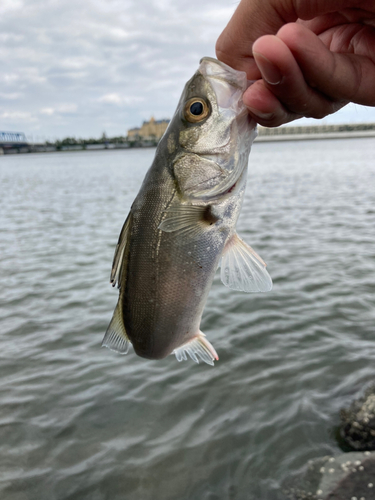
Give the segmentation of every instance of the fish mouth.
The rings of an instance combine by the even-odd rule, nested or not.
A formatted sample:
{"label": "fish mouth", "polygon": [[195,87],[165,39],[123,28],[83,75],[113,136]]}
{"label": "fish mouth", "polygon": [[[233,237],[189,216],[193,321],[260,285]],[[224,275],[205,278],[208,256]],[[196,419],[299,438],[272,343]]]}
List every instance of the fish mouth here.
{"label": "fish mouth", "polygon": [[[215,77],[219,79],[224,79],[228,83],[238,88],[243,89],[243,84],[242,77],[239,81],[239,73],[246,76],[246,72],[239,71],[234,69],[228,65],[214,58],[210,57],[203,57],[200,61],[200,66],[205,65],[212,65],[213,64],[217,66],[226,73],[228,73],[227,78],[224,78],[223,78],[222,74],[218,75],[211,74],[206,76]],[[228,78],[231,76],[233,78]]]}
{"label": "fish mouth", "polygon": [[224,81],[228,84],[238,89],[242,90],[243,93],[246,90],[250,83],[247,79],[247,74],[243,71],[236,70],[224,63],[214,58],[210,57],[203,57],[200,61],[199,71],[206,77]]}
{"label": "fish mouth", "polygon": [[211,87],[216,96],[216,102],[219,108],[220,113],[226,116],[226,120],[238,119],[241,114],[248,114],[247,109],[243,103],[242,95],[252,82],[247,81],[247,76],[245,72],[236,70],[216,59],[209,57],[204,57],[201,60],[198,70]]}

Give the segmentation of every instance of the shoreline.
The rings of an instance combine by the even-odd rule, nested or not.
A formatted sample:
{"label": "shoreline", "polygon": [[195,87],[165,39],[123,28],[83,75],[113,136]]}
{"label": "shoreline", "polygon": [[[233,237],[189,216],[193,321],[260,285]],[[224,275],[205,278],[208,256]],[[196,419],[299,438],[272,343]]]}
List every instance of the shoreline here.
{"label": "shoreline", "polygon": [[[9,155],[22,154],[49,153],[60,153],[71,152],[88,151],[92,152],[99,151],[129,150],[138,149],[152,148],[157,146],[157,144],[141,144],[129,145],[129,143],[122,143],[118,144],[99,144],[92,147],[92,145],[82,146],[75,145],[71,147],[65,146],[61,149],[48,145],[23,145],[21,148],[16,146],[8,149],[0,146],[0,157]],[[313,133],[276,134],[258,135],[255,140],[256,143],[305,141],[310,140],[350,139],[361,138],[375,138],[375,130],[365,130],[361,131],[349,131],[335,132]]]}

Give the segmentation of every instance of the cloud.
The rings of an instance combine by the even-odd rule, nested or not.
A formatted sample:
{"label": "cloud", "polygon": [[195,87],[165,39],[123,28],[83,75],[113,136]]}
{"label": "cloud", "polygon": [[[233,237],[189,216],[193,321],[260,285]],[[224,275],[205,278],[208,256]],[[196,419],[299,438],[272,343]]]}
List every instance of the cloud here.
{"label": "cloud", "polygon": [[101,96],[98,100],[98,102],[118,105],[122,105],[133,104],[138,103],[144,101],[144,98],[143,98],[139,96],[127,96],[121,95],[117,93],[112,93]]}
{"label": "cloud", "polygon": [[46,115],[50,116],[54,114],[55,113],[55,109],[53,108],[44,108],[42,109],[41,109],[40,113]]}
{"label": "cloud", "polygon": [[[214,56],[215,42],[237,5],[224,0],[102,0],[1,0],[0,12],[0,113],[8,113],[8,123],[12,115],[14,129],[33,134],[37,128],[40,134],[55,136],[100,136],[105,128],[108,135],[125,134],[128,128],[138,126],[152,115],[158,118],[171,117],[185,83],[195,71],[202,56]],[[365,115],[357,111],[353,114],[355,121],[360,121],[362,116],[375,120],[374,109]],[[341,120],[338,113],[328,120]],[[350,108],[342,116],[350,118]]]}
{"label": "cloud", "polygon": [[0,15],[3,15],[13,11],[18,11],[23,8],[23,4],[22,0],[2,0],[2,2],[0,5]]}
{"label": "cloud", "polygon": [[72,103],[68,103],[66,104],[61,104],[56,107],[49,107],[41,109],[40,112],[43,115],[51,116],[57,113],[64,114],[73,114],[77,112],[78,107],[76,104]]}
{"label": "cloud", "polygon": [[25,95],[21,92],[0,92],[0,99],[5,100],[13,100],[22,98]]}
{"label": "cloud", "polygon": [[31,113],[27,112],[21,112],[13,111],[15,112],[3,111],[5,112],[0,112],[0,119],[6,122],[19,122],[23,124],[36,121],[36,119]]}

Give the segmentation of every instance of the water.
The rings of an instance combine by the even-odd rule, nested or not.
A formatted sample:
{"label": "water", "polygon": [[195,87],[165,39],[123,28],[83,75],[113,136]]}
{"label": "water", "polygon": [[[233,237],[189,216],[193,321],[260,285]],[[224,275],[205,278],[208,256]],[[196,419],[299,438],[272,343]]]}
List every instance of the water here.
{"label": "water", "polygon": [[214,367],[190,362],[178,363],[173,355],[162,361],[148,361],[130,353],[125,358],[99,346],[118,297],[108,282],[114,248],[121,226],[155,151],[140,150],[7,156],[0,159],[0,497],[9,500],[192,500],[275,500],[283,481],[297,473],[312,458],[341,452],[334,435],[341,407],[347,405],[375,376],[375,139],[256,144],[252,150],[247,194],[238,228],[241,236],[266,260],[275,285],[272,293],[251,295],[227,290],[216,276],[203,317],[202,329],[218,351],[220,359]]}

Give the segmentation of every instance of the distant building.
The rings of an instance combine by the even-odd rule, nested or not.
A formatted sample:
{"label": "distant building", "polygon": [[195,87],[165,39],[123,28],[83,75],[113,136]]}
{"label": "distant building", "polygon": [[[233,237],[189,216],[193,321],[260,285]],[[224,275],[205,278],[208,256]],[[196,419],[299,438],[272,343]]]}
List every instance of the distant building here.
{"label": "distant building", "polygon": [[165,119],[159,120],[155,120],[154,117],[151,117],[150,121],[144,121],[142,127],[138,128],[133,128],[128,130],[128,140],[133,141],[138,139],[149,140],[154,140],[158,141],[164,133],[168,125],[170,120]]}
{"label": "distant building", "polygon": [[140,134],[139,133],[141,129],[138,126],[137,128],[133,128],[128,130],[128,132],[127,136],[128,140],[135,140],[139,138],[140,136]]}

